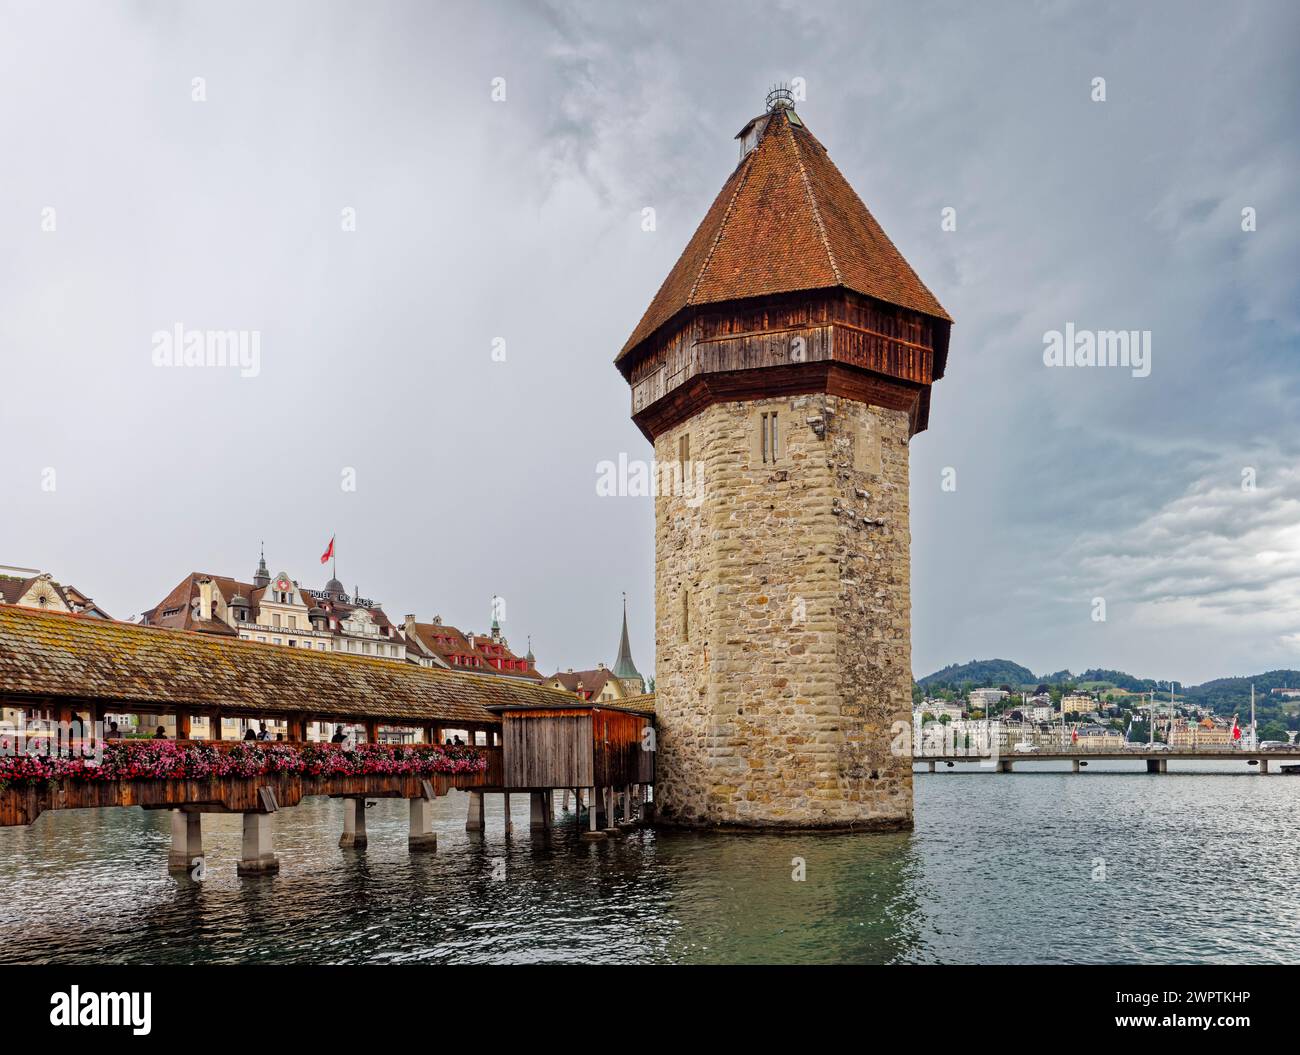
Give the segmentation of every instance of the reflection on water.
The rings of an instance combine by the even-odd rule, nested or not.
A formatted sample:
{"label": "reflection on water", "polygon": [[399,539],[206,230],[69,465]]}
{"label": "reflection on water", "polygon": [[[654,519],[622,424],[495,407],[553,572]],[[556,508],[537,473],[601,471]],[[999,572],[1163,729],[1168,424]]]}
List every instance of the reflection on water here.
{"label": "reflection on water", "polygon": [[[1300,941],[1300,897],[1293,892],[1300,859],[1300,779],[1255,776],[1236,763],[1199,763],[1200,773],[1145,774],[1140,763],[1104,763],[1076,777],[1046,763],[1018,763],[1015,775],[969,771],[917,776],[917,831],[899,836],[721,835],[642,831],[609,843],[583,844],[563,820],[549,842],[528,833],[527,796],[514,797],[515,835],[505,837],[499,796],[490,796],[486,836],[463,832],[466,797],[458,792],[436,802],[437,854],[408,855],[406,802],[378,799],[368,814],[369,849],[341,850],[342,803],[313,798],[273,816],[280,876],[251,880],[235,877],[241,829],[238,816],[204,816],[209,872],[203,883],[167,874],[168,815],[127,809],[48,813],[29,829],[0,829],[0,959],[9,962],[935,962],[1295,961]],[[804,860],[806,880],[792,880],[796,857]]]}

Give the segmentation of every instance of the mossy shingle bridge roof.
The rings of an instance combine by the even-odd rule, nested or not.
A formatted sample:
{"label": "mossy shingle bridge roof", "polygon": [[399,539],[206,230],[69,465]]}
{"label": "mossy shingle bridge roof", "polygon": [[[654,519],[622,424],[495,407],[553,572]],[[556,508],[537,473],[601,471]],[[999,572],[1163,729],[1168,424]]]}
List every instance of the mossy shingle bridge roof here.
{"label": "mossy shingle bridge roof", "polygon": [[497,723],[500,719],[486,709],[491,705],[554,706],[572,699],[566,694],[517,680],[450,672],[389,660],[311,651],[0,604],[0,698],[13,705],[27,700],[102,703],[110,712],[114,706],[164,710],[169,704],[197,712],[219,710],[224,714],[277,715],[289,714],[410,724],[445,722]]}

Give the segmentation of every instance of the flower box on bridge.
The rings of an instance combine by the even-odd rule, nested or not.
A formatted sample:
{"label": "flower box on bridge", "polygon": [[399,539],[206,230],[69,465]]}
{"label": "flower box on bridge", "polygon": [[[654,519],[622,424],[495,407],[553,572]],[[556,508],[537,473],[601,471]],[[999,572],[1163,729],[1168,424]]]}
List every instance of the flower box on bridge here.
{"label": "flower box on bridge", "polygon": [[190,741],[118,740],[102,744],[102,758],[39,755],[0,755],[0,826],[32,824],[46,810],[124,806],[179,809],[200,808],[206,812],[269,812],[277,808],[295,806],[306,796],[427,798],[444,795],[453,788],[470,790],[502,787],[501,749],[476,747],[357,745]]}

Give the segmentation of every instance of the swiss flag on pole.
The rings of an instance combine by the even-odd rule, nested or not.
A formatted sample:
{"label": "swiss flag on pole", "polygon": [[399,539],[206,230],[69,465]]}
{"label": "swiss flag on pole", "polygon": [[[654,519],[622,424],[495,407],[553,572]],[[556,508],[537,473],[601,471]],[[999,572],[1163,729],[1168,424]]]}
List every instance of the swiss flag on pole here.
{"label": "swiss flag on pole", "polygon": [[1233,740],[1237,741],[1241,739],[1242,733],[1237,721],[1237,717],[1234,714],[1232,736]]}
{"label": "swiss flag on pole", "polygon": [[332,536],[325,551],[321,556],[320,561],[321,564],[325,564],[334,554],[334,539]]}

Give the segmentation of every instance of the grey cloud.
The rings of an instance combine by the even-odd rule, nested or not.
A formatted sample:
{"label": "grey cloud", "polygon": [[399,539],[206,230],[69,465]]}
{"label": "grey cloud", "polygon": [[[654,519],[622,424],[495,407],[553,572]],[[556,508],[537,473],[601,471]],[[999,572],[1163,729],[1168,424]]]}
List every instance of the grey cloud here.
{"label": "grey cloud", "polygon": [[[1293,634],[1287,502],[1267,488],[1294,459],[1300,229],[1292,202],[1300,157],[1300,17],[1288,3],[966,5],[775,4],[276,4],[8,5],[0,38],[0,133],[9,149],[0,200],[0,354],[3,358],[0,560],[42,565],[88,590],[119,616],[144,609],[192,569],[248,573],[264,536],[272,560],[311,584],[322,543],[338,531],[341,576],[390,606],[483,628],[493,592],[507,598],[512,641],[530,632],[545,668],[613,659],[620,591],[628,590],[637,663],[652,668],[652,517],[646,501],[595,497],[596,462],[650,451],[628,419],[628,391],[610,363],[737,159],[733,137],[775,79],[807,78],[806,121],[956,321],[948,376],[935,388],[931,430],[913,442],[914,666],[920,674],[964,656],[1003,654],[1041,670],[1096,664],[1191,679],[1257,666],[1259,634],[1275,643]],[[263,370],[257,379],[149,367],[149,333],[173,323],[263,331]],[[1070,320],[1083,327],[1152,329],[1152,377],[1044,369],[1041,334]],[[1091,578],[1134,597],[1145,622],[1087,623]],[[1244,464],[1260,465],[1261,500],[1237,512],[1207,482]],[[1279,587],[1223,538],[1277,550]],[[38,230],[43,206],[58,207],[58,233]],[[1087,100],[1094,75],[1107,76],[1108,102]],[[191,77],[207,77],[208,103],[190,102]],[[957,233],[939,231],[939,209],[958,209]],[[1241,206],[1258,209],[1259,230],[1240,232]],[[958,492],[939,491],[942,467],[958,468]],[[341,207],[357,208],[357,232],[339,232]],[[45,466],[59,469],[57,493],[38,489]],[[357,469],[357,493],[339,490],[342,467]],[[489,101],[495,76],[508,79],[508,102]],[[657,231],[638,228],[644,206],[656,208]],[[496,336],[507,339],[507,363],[489,359]]]}

